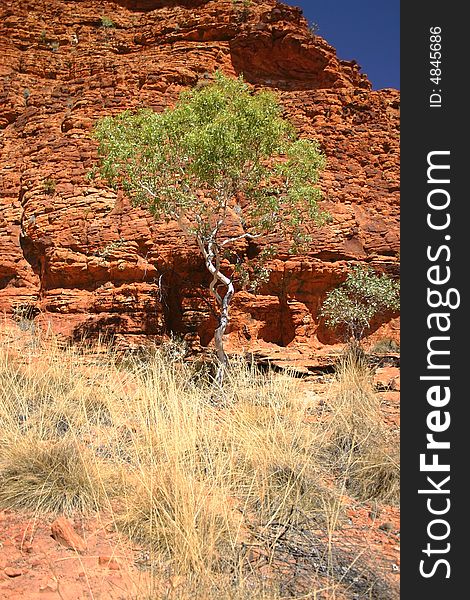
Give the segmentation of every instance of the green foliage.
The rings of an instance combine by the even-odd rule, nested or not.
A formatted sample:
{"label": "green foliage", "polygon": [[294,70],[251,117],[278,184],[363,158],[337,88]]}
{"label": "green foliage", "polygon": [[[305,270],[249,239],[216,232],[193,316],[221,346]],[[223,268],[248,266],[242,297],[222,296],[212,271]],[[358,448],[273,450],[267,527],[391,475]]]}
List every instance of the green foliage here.
{"label": "green foliage", "polygon": [[114,251],[124,246],[128,243],[126,239],[119,238],[118,240],[114,240],[106,245],[106,246],[94,255],[98,257],[106,260]]}
{"label": "green foliage", "polygon": [[95,164],[86,174],[85,177],[87,180],[88,181],[93,181],[96,177],[98,174],[99,169],[98,168]]}
{"label": "green foliage", "polygon": [[115,24],[113,20],[106,16],[102,16],[101,19],[101,27],[106,28],[104,29],[114,28],[115,26]]}
{"label": "green foliage", "polygon": [[[274,94],[264,91],[254,94],[241,78],[232,80],[216,72],[215,81],[183,93],[175,107],[158,114],[148,109],[133,114],[128,111],[114,117],[106,117],[98,122],[95,132],[102,161],[102,174],[113,185],[123,187],[136,204],[145,206],[157,218],[176,221],[185,235],[194,237],[212,278],[209,288],[219,307],[219,325],[215,331],[214,338],[219,366],[215,378],[220,390],[228,360],[223,348],[223,337],[229,321],[229,304],[235,292],[234,279],[247,288],[249,278],[261,280],[269,276],[261,261],[247,269],[248,254],[237,264],[238,270],[227,272],[233,268],[222,264],[232,244],[265,236],[269,246],[269,235],[291,240],[293,249],[297,249],[309,239],[303,223],[307,217],[323,224],[327,216],[316,207],[321,192],[315,187],[324,159],[315,141],[296,138],[294,129],[282,116],[282,109]],[[232,228],[234,219],[238,221],[238,232]]]}
{"label": "green foliage", "polygon": [[252,6],[252,0],[232,0],[232,5],[235,11],[235,20],[239,22],[243,23],[247,21],[250,15],[250,10]]}
{"label": "green foliage", "polygon": [[293,243],[305,241],[305,232],[302,225],[307,216],[323,223],[327,217],[316,207],[321,192],[315,187],[324,159],[315,141],[296,138],[293,128],[282,116],[282,109],[274,94],[264,91],[254,94],[241,79],[230,79],[217,72],[214,82],[206,86],[184,92],[175,107],[158,114],[146,108],[134,114],[128,111],[113,117],[106,117],[98,122],[95,133],[99,141],[103,175],[115,186],[123,186],[136,204],[144,205],[158,218],[178,221],[182,228],[196,237],[199,242],[216,241],[229,214],[235,212],[245,226],[246,237],[264,235],[274,232],[291,235]]}
{"label": "green foliage", "polygon": [[254,258],[248,259],[236,253],[227,252],[225,256],[234,266],[234,272],[233,277],[240,287],[254,293],[258,290],[261,285],[269,280],[271,272],[267,265],[268,261],[272,258],[275,253],[273,246],[265,246],[261,252]]}
{"label": "green foliage", "polygon": [[373,318],[384,312],[399,310],[399,282],[392,280],[384,274],[377,276],[370,267],[357,266],[352,269],[344,283],[328,293],[321,309],[321,314],[325,319],[325,323],[332,328],[341,328],[355,340],[360,340],[365,334],[369,328]]}

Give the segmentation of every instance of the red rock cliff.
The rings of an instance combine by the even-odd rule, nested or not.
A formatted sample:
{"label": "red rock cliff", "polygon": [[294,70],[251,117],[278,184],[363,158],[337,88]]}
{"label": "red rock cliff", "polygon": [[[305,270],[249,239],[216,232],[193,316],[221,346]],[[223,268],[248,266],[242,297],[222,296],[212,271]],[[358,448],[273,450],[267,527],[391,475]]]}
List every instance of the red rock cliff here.
{"label": "red rock cliff", "polygon": [[333,222],[317,231],[308,255],[292,259],[283,247],[274,261],[271,279],[257,294],[239,293],[234,302],[229,338],[233,344],[251,347],[268,342],[282,346],[307,343],[314,348],[329,340],[316,315],[326,291],[344,279],[348,261],[367,261],[380,270],[398,273],[399,231],[399,92],[389,89],[374,92],[355,62],[340,61],[331,45],[310,33],[300,10],[269,0],[245,3],[235,0],[114,0],[3,0],[0,9],[0,74],[2,81],[0,108],[1,147],[0,210],[0,311],[42,316],[69,335],[111,330],[129,341],[171,332],[182,332],[195,342],[210,343],[214,323],[207,291],[208,280],[200,257],[174,226],[155,222],[145,211],[129,207],[128,200],[89,175],[96,162],[96,145],[89,133],[97,118],[129,108],[149,105],[158,111],[175,101],[183,88],[194,85],[218,68],[231,75],[242,73],[254,86],[267,86],[278,91],[287,113],[299,130],[318,139],[327,157],[327,168],[323,175],[324,207],[334,216]]}

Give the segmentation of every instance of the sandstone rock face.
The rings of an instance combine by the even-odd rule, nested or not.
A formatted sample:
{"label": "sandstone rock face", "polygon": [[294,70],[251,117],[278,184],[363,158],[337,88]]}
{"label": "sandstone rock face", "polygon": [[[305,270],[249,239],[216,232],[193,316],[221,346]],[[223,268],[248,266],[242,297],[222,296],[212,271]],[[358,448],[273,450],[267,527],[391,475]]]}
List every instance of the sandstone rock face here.
{"label": "sandstone rock face", "polygon": [[[399,246],[399,92],[391,89],[374,91],[356,63],[339,60],[334,49],[321,38],[310,33],[300,10],[269,0],[245,3],[229,0],[120,0],[104,2],[92,0],[3,0],[0,9],[0,152],[0,310],[10,315],[50,321],[55,328],[71,336],[111,331],[128,344],[140,343],[144,336],[157,341],[170,332],[180,333],[197,346],[211,344],[214,322],[208,292],[208,278],[196,249],[174,225],[155,222],[145,210],[131,207],[127,198],[107,187],[92,171],[97,163],[96,144],[90,132],[98,117],[148,105],[158,111],[175,102],[182,90],[206,80],[216,68],[232,76],[242,73],[254,87],[266,86],[277,91],[289,117],[302,134],[318,138],[328,162],[322,178],[323,206],[333,217],[333,222],[317,230],[307,255],[293,258],[284,243],[272,263],[272,278],[254,295],[242,291],[235,297],[228,337],[233,346],[250,348],[264,345],[320,347],[333,340],[320,324],[317,312],[326,292],[344,279],[350,261],[366,261],[379,270],[397,275]],[[386,315],[377,325],[398,335],[397,321]]]}

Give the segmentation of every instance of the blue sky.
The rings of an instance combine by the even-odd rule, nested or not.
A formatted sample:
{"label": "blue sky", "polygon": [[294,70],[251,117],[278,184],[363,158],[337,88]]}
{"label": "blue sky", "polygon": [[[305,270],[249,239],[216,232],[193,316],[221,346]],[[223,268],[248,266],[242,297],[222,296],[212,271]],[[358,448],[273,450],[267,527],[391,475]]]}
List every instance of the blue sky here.
{"label": "blue sky", "polygon": [[399,0],[358,0],[354,3],[350,0],[284,0],[287,4],[300,6],[310,23],[314,22],[319,26],[318,34],[336,48],[339,58],[347,60],[355,59],[371,81],[374,89],[389,87],[399,88],[399,45],[400,41],[399,16]]}

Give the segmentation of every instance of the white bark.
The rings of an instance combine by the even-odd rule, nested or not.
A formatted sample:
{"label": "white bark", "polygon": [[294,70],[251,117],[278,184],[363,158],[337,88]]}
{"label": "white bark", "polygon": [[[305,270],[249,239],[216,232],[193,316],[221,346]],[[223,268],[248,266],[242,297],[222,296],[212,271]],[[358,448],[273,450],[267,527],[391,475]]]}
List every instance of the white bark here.
{"label": "white bark", "polygon": [[216,376],[216,380],[217,384],[221,385],[224,377],[225,371],[228,365],[228,359],[224,349],[223,339],[229,320],[229,308],[230,302],[234,294],[234,287],[232,282],[230,282],[227,288],[227,292],[223,298],[222,303],[221,311],[219,319],[219,325],[215,331],[214,339],[215,343],[216,351],[219,363]]}
{"label": "white bark", "polygon": [[[214,295],[220,308],[219,324],[215,331],[214,339],[218,365],[215,381],[218,385],[222,384],[228,363],[228,359],[224,349],[223,338],[229,322],[229,306],[235,291],[232,280],[220,271],[220,258],[217,246],[211,237],[206,245],[203,240],[198,239],[198,244],[205,260],[206,267],[213,277],[210,286],[211,293]],[[226,288],[226,292],[222,297],[216,288],[217,283],[223,284]]]}
{"label": "white bark", "polygon": [[229,238],[225,240],[221,244],[221,246],[224,246],[235,241],[243,239],[255,239],[260,238],[262,234],[261,233],[257,234],[253,234],[249,233],[245,233],[235,237]]}

